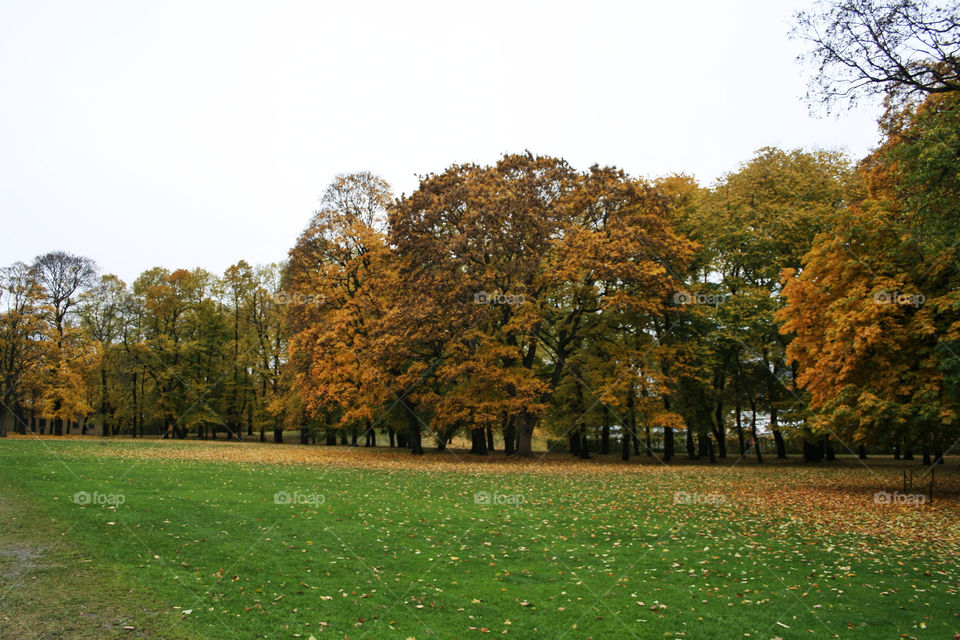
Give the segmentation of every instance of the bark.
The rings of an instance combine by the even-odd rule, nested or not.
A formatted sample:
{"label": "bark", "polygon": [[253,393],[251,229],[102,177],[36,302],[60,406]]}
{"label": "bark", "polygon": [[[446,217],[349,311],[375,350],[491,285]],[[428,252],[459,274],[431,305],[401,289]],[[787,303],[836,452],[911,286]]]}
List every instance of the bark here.
{"label": "bark", "polygon": [[519,414],[517,429],[518,445],[516,455],[519,457],[533,457],[532,446],[532,436],[534,431],[536,420],[535,416],[524,410]]}
{"label": "bark", "polygon": [[487,443],[483,427],[477,427],[471,429],[472,444],[471,453],[479,455],[487,455]]}
{"label": "bark", "polygon": [[415,412],[415,407],[408,399],[404,399],[402,403],[407,420],[407,439],[411,454],[416,455],[422,455],[424,452],[422,446],[421,437],[420,422],[418,417]]}
{"label": "bark", "polygon": [[714,417],[713,434],[717,443],[718,454],[720,458],[726,458],[726,434],[723,416],[723,392],[725,385],[726,379],[724,375],[720,374],[716,385],[715,386],[718,392],[718,398],[715,404]]}
{"label": "bark", "polygon": [[776,408],[770,408],[770,427],[774,437],[777,455],[778,460],[787,458],[784,439],[781,432],[778,427],[778,412]]}
{"label": "bark", "polygon": [[777,459],[783,459],[787,458],[785,447],[785,442],[781,432],[779,429],[773,431],[777,454]]}
{"label": "bark", "polygon": [[603,423],[601,427],[601,433],[600,454],[608,454],[610,449],[609,442],[610,438],[609,409],[605,406],[603,412]]}
{"label": "bark", "polygon": [[486,427],[486,431],[487,449],[491,452],[495,452],[494,443],[494,439],[492,427],[488,424]]}
{"label": "bark", "polygon": [[751,399],[751,407],[752,415],[751,420],[752,442],[758,463],[763,463],[763,459],[760,447],[760,442],[758,436],[756,420],[756,407],[754,401]]}
{"label": "bark", "polygon": [[620,426],[623,430],[621,452],[621,459],[628,462],[630,458],[630,453],[631,439],[635,439],[636,418],[635,411],[635,406],[634,391],[632,385],[628,392],[627,399],[627,424]]}
{"label": "bark", "polygon": [[283,443],[283,427],[279,416],[274,416],[273,441],[275,443]]}
{"label": "bark", "polygon": [[746,457],[746,447],[744,434],[742,426],[742,408],[738,399],[735,406],[735,414],[736,426],[741,457]]}
{"label": "bark", "polygon": [[672,427],[664,427],[664,451],[663,460],[666,462],[670,462],[674,452],[674,433]]}
{"label": "bark", "polygon": [[365,447],[376,447],[376,440],[375,431],[372,427],[369,419],[366,423],[365,438]]}
{"label": "bark", "polygon": [[579,432],[580,436],[580,440],[579,455],[580,459],[591,459],[589,450],[589,446],[587,436],[587,429],[581,426]]}
{"label": "bark", "polygon": [[569,453],[575,456],[579,456],[580,452],[580,439],[579,430],[572,430],[569,434]]}
{"label": "bark", "polygon": [[515,449],[516,430],[514,421],[508,417],[505,417],[503,431],[504,435],[505,451],[505,455],[514,455]]}
{"label": "bark", "polygon": [[100,370],[101,396],[100,409],[102,425],[102,436],[106,436],[110,435],[107,419],[107,373],[105,367],[101,366]]}

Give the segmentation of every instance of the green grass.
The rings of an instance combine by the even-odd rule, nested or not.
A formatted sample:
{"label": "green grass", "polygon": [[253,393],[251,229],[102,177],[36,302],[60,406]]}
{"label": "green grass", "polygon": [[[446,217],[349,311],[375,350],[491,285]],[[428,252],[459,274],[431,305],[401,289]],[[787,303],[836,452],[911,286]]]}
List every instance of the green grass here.
{"label": "green grass", "polygon": [[[521,638],[897,638],[949,638],[960,631],[957,548],[951,543],[887,539],[790,517],[789,510],[765,511],[732,499],[722,504],[674,504],[674,491],[711,492],[758,479],[758,486],[788,485],[807,471],[797,468],[695,468],[680,476],[658,469],[637,473],[587,473],[573,465],[568,473],[518,474],[336,467],[100,457],[99,447],[133,450],[164,445],[153,443],[0,440],[0,497],[32,515],[13,531],[0,526],[0,549],[25,538],[90,560],[91,571],[81,580],[91,597],[129,612],[136,633],[154,620],[153,637],[266,638],[471,638],[490,634]],[[58,610],[57,598],[23,602],[24,575],[6,580],[0,613],[31,606],[37,620]],[[124,496],[121,506],[74,504],[73,495],[82,492]],[[475,492],[523,496],[523,504],[475,504]],[[275,504],[276,492],[322,497],[322,504]],[[959,526],[958,513],[940,508],[938,526]],[[826,469],[818,481],[829,482],[835,472]],[[901,508],[895,517],[911,517]]]}

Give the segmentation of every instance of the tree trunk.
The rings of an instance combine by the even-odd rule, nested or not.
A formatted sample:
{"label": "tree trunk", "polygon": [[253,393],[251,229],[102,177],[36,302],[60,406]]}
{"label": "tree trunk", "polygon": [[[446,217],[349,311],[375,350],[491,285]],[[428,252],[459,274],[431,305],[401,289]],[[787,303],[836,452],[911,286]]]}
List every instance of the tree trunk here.
{"label": "tree trunk", "polygon": [[696,437],[697,453],[697,457],[700,458],[707,457],[709,454],[707,442],[710,441],[710,436],[705,433],[698,433]]}
{"label": "tree trunk", "polygon": [[581,438],[579,450],[579,455],[580,459],[591,459],[589,450],[589,446],[587,436],[587,431],[585,427],[581,426],[579,433]]}
{"label": "tree trunk", "polygon": [[371,425],[370,421],[368,419],[366,422],[365,439],[365,447],[376,447],[375,432]]}
{"label": "tree trunk", "polygon": [[487,455],[487,443],[483,427],[476,427],[471,429],[472,444],[471,453],[479,455]]}
{"label": "tree trunk", "polygon": [[495,452],[494,443],[494,438],[492,428],[492,426],[488,424],[485,430],[486,431],[487,449],[491,452]]}
{"label": "tree trunk", "polygon": [[102,436],[108,436],[110,431],[107,420],[107,374],[105,366],[100,366],[101,398],[100,407],[102,426]]}
{"label": "tree trunk", "polygon": [[389,441],[389,448],[395,448],[395,430],[391,425],[388,429]]}
{"label": "tree trunk", "polygon": [[518,415],[518,428],[517,430],[518,444],[516,456],[521,457],[533,457],[532,446],[532,437],[534,430],[536,421],[535,416],[524,410]]}
{"label": "tree trunk", "polygon": [[784,459],[787,457],[785,447],[785,442],[781,431],[778,429],[773,431],[777,454],[777,459]]}
{"label": "tree trunk", "polygon": [[409,400],[403,399],[402,404],[406,415],[408,428],[407,431],[408,445],[412,455],[421,455],[424,453],[421,440],[420,422],[418,417],[415,412],[415,407]]}
{"label": "tree trunk", "polygon": [[770,413],[770,428],[774,437],[777,455],[778,460],[787,458],[784,440],[781,432],[778,427],[778,410],[771,406]]}
{"label": "tree trunk", "polygon": [[752,442],[758,463],[763,463],[763,459],[760,447],[760,442],[758,436],[756,421],[756,408],[755,403],[751,400],[751,408],[752,416],[751,420]]}
{"label": "tree trunk", "polygon": [[603,422],[601,428],[601,433],[600,454],[609,454],[610,427],[609,422],[609,409],[604,405],[603,414]]}
{"label": "tree trunk", "polygon": [[715,404],[713,434],[717,443],[718,454],[720,458],[726,458],[726,435],[725,426],[723,418],[723,392],[725,385],[725,376],[720,376],[718,387],[718,398]]}
{"label": "tree trunk", "polygon": [[629,461],[630,457],[630,452],[631,440],[636,438],[635,432],[636,424],[634,392],[632,385],[628,391],[627,400],[627,424],[621,425],[622,433],[621,460],[625,461]]}
{"label": "tree trunk", "polygon": [[515,455],[515,450],[516,432],[514,420],[505,415],[503,428],[505,451],[505,455]]}
{"label": "tree trunk", "polygon": [[579,433],[579,429],[574,429],[569,434],[569,453],[575,456],[579,456],[580,452],[580,446],[581,442]]}
{"label": "tree trunk", "polygon": [[735,405],[735,419],[741,458],[746,456],[746,448],[745,439],[742,426],[742,408],[738,399]]}
{"label": "tree trunk", "polygon": [[672,427],[664,427],[664,451],[663,460],[666,462],[670,462],[674,452],[674,433]]}
{"label": "tree trunk", "polygon": [[273,443],[283,443],[283,426],[279,415],[274,417],[273,434]]}
{"label": "tree trunk", "polygon": [[686,431],[686,437],[685,446],[688,455],[688,459],[692,460],[697,458],[694,441],[694,437],[692,431],[692,429],[688,427]]}
{"label": "tree trunk", "polygon": [[859,445],[858,446],[858,459],[867,459],[867,451],[865,445],[861,444]]}

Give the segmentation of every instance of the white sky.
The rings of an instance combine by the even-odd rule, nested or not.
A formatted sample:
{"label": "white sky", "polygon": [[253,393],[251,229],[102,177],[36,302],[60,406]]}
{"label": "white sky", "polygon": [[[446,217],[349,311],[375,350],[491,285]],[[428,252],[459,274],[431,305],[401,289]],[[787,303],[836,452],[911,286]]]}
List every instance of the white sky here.
{"label": "white sky", "polygon": [[594,163],[616,165],[643,177],[686,171],[706,185],[765,146],[842,148],[858,159],[877,141],[876,110],[843,113],[839,119],[810,117],[804,103],[805,71],[794,61],[804,44],[787,39],[791,16],[801,1],[611,2],[308,2],[32,0],[0,2],[0,267],[57,248],[84,255],[130,282],[147,267],[203,267],[218,273],[240,259],[261,263],[283,260],[334,174],[367,169],[386,177],[398,194],[416,189],[417,176],[460,162],[492,163],[504,152],[524,151],[560,156],[582,170]]}

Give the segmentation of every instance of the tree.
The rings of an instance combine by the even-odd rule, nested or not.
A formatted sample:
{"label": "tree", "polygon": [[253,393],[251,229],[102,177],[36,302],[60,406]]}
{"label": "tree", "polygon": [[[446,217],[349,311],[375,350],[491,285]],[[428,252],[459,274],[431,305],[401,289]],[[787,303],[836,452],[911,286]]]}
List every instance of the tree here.
{"label": "tree", "polygon": [[0,438],[6,435],[8,416],[12,416],[15,432],[25,433],[26,425],[23,409],[38,393],[38,379],[50,344],[49,325],[45,322],[43,304],[43,291],[33,272],[26,264],[18,262],[0,272],[0,341]]}
{"label": "tree", "polygon": [[99,376],[99,409],[96,415],[100,422],[102,435],[107,436],[117,432],[118,426],[115,413],[116,403],[111,402],[108,378],[114,359],[117,343],[123,332],[125,319],[123,312],[127,302],[127,294],[126,285],[114,275],[104,275],[98,284],[84,293],[81,297],[79,312],[82,327],[85,333],[84,338],[94,346]]}
{"label": "tree", "polygon": [[[671,278],[671,262],[682,263],[690,257],[690,244],[675,234],[666,215],[668,200],[652,186],[612,168],[595,167],[579,173],[562,160],[528,154],[505,156],[493,166],[457,165],[423,179],[418,190],[391,209],[391,243],[396,247],[397,273],[404,300],[416,300],[388,314],[384,332],[391,344],[397,375],[437,433],[467,425],[478,432],[490,424],[501,424],[507,453],[531,457],[532,435],[543,418],[561,435],[576,431],[581,441],[603,418],[603,404],[614,414],[624,412],[634,392],[660,383],[660,371],[639,366],[639,358],[614,357],[614,369],[603,362],[618,334],[629,335],[631,345],[654,350],[653,317],[659,314],[669,293],[680,285]],[[621,385],[623,377],[635,384]]]}
{"label": "tree", "polygon": [[83,358],[88,355],[71,318],[82,292],[94,285],[97,269],[93,260],[61,251],[55,251],[37,257],[31,267],[37,281],[41,285],[53,330],[54,348],[49,355],[49,362],[45,377],[44,394],[41,400],[45,415],[55,419],[55,435],[61,435],[65,424],[69,434],[70,423],[89,411],[83,387]]}
{"label": "tree", "polygon": [[960,7],[955,2],[939,5],[920,0],[833,0],[819,3],[814,10],[797,12],[794,36],[809,42],[814,48],[803,57],[817,69],[810,80],[809,99],[827,106],[839,100],[849,100],[852,105],[859,96],[885,95],[901,100],[960,90]]}
{"label": "tree", "polygon": [[297,393],[308,416],[332,418],[334,428],[353,433],[352,444],[357,444],[358,431],[365,434],[367,446],[375,446],[375,428],[382,420],[389,404],[390,388],[379,374],[378,359],[372,341],[374,327],[383,312],[382,295],[390,266],[390,257],[385,235],[386,213],[391,197],[389,186],[382,178],[366,173],[339,175],[324,193],[321,209],[316,213],[292,250],[283,277],[283,290],[277,298],[285,306],[290,335],[291,390]]}
{"label": "tree", "polygon": [[837,219],[831,232],[820,235],[799,272],[789,271],[784,290],[788,303],[780,313],[784,331],[795,335],[786,353],[799,367],[798,381],[810,394],[814,428],[823,433],[835,433],[858,444],[898,446],[940,450],[960,434],[960,357],[960,320],[956,311],[960,305],[955,227],[945,221],[956,219],[960,178],[955,164],[944,164],[943,156],[957,151],[959,94],[934,95],[896,117],[887,117],[885,144],[860,165],[868,190],[864,197],[850,204]]}

